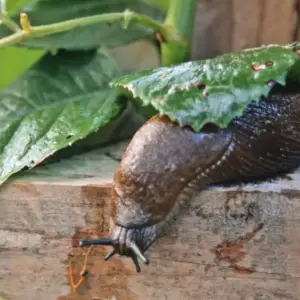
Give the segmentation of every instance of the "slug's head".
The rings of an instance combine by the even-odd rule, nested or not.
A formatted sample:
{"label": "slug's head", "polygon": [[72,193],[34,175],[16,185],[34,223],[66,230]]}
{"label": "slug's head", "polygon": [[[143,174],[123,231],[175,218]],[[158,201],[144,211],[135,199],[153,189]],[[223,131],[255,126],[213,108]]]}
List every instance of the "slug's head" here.
{"label": "slug's head", "polygon": [[149,242],[154,239],[152,238],[155,234],[153,226],[152,227],[134,228],[130,228],[130,229],[119,226],[115,226],[110,237],[108,238],[93,240],[80,241],[80,246],[101,245],[108,246],[112,246],[113,248],[105,257],[106,261],[114,255],[116,254],[123,255],[131,257],[136,267],[136,271],[140,273],[140,268],[138,258],[142,260],[144,264],[148,264],[149,260],[145,257],[143,253],[150,245]]}

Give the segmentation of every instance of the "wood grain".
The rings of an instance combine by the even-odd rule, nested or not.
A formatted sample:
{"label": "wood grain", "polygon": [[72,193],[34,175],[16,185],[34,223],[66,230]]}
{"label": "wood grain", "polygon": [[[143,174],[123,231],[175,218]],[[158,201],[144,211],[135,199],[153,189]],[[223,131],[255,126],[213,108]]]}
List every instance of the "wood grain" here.
{"label": "wood grain", "polygon": [[231,31],[232,25],[232,4],[231,0],[225,0],[221,1],[217,0],[198,0],[197,15],[195,23],[192,47],[192,52],[191,54],[193,59],[202,59],[212,57],[221,53],[230,52],[231,50],[231,43],[232,35]]}
{"label": "wood grain", "polygon": [[0,295],[6,299],[38,300],[43,299],[75,300],[88,299],[146,300],[167,299],[178,300],[201,299],[205,300],[232,299],[237,300],[278,299],[300,299],[300,234],[298,229],[300,225],[300,171],[269,182],[226,187],[218,186],[210,187],[195,197],[188,205],[182,204],[180,213],[165,233],[147,252],[150,262],[150,266],[142,266],[142,272],[137,274],[130,258],[116,257],[105,263],[103,256],[109,250],[104,247],[94,247],[88,260],[88,275],[86,281],[79,287],[77,296],[72,295],[68,279],[68,259],[72,259],[75,278],[79,275],[87,249],[78,248],[78,241],[83,238],[91,238],[108,235],[109,207],[109,196],[113,173],[126,146],[126,142],[114,146],[92,151],[87,155],[79,155],[59,163],[37,168],[13,179],[7,184],[3,186],[0,195],[1,213],[0,224]]}
{"label": "wood grain", "polygon": [[295,33],[297,17],[296,4],[297,1],[293,0],[284,1],[278,0],[264,0],[262,4],[263,6],[263,11],[261,15],[261,24],[259,28],[260,33],[259,36],[259,44],[269,44],[273,43],[282,44],[288,43],[293,41],[295,37]]}
{"label": "wood grain", "polygon": [[233,9],[232,16],[233,20],[232,31],[232,38],[231,51],[238,51],[242,49],[249,48],[259,45],[260,41],[260,28],[261,14],[263,14],[263,7],[262,2],[265,1],[257,0],[247,1],[233,0],[232,11]]}
{"label": "wood grain", "polygon": [[292,42],[298,37],[297,32],[298,21],[297,0],[254,0],[250,1],[232,0],[198,0],[196,23],[195,22],[192,50],[192,59],[203,59],[213,57],[222,53],[226,53],[243,49],[260,46],[264,44],[284,44]]}

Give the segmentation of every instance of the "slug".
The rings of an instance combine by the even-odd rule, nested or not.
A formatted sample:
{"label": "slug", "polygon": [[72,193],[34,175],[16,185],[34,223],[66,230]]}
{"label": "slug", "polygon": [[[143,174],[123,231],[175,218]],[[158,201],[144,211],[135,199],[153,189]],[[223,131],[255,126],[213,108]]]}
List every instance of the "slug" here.
{"label": "slug", "polygon": [[185,193],[189,195],[201,189],[210,184],[246,180],[264,177],[273,176],[278,173],[291,171],[300,165],[300,93],[284,91],[271,93],[267,98],[261,98],[259,102],[252,102],[246,109],[241,117],[234,118],[226,129],[208,125],[199,132],[195,132],[189,127],[181,127],[166,116],[156,115],[144,124],[135,134],[123,155],[120,165],[115,174],[111,197],[111,236],[106,239],[81,241],[80,246],[95,245],[109,245],[114,248],[105,257],[106,261],[115,254],[130,256],[135,264],[139,273],[140,269],[138,258],[146,264],[150,261],[144,256],[144,252],[153,244],[161,232],[162,228],[180,195]]}

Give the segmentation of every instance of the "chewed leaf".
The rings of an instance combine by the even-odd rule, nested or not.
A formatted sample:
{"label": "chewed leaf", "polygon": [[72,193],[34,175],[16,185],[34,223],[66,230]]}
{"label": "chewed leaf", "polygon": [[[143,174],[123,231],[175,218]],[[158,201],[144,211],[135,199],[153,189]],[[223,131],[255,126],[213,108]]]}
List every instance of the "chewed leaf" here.
{"label": "chewed leaf", "polygon": [[298,58],[299,54],[300,42],[283,46],[275,45],[249,49],[234,53],[227,54],[206,60],[189,62],[171,67],[162,67],[157,69],[144,71],[124,76],[112,81],[110,85],[123,87],[131,91],[134,97],[139,97],[145,106],[150,104],[162,114],[167,115],[182,126],[187,125],[191,126],[195,131],[199,131],[207,123],[213,123],[221,127],[226,127],[233,118],[241,115],[251,101],[259,101],[261,96],[266,96],[276,83],[285,84],[287,74]]}

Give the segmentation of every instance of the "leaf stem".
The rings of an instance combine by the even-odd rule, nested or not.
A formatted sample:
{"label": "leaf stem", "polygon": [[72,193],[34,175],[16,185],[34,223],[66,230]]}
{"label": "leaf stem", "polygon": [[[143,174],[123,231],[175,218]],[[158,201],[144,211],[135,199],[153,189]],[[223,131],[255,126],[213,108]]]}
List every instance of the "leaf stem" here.
{"label": "leaf stem", "polygon": [[0,42],[0,48],[1,48],[12,45],[16,44],[20,42],[24,39],[24,33],[23,31],[19,31],[7,37],[1,39]]}
{"label": "leaf stem", "polygon": [[14,21],[4,14],[5,13],[0,12],[0,21],[11,30],[14,32],[15,32],[21,31],[21,29],[18,24],[14,22]]}
{"label": "leaf stem", "polygon": [[193,32],[194,22],[196,14],[196,8],[197,0],[170,0],[168,12],[164,23],[167,25],[169,24],[182,34],[186,41],[186,43],[183,47],[182,45],[162,44],[162,64],[168,66],[168,65],[181,63],[187,59],[189,55],[190,49],[190,45]]}
{"label": "leaf stem", "polygon": [[6,8],[6,0],[0,0],[0,11],[2,14],[6,14],[7,13]]}
{"label": "leaf stem", "polygon": [[21,22],[23,30],[15,33],[0,40],[0,48],[16,44],[22,41],[46,36],[71,30],[80,27],[101,23],[105,23],[109,24],[114,23],[124,22],[124,28],[131,22],[134,21],[152,29],[154,31],[161,34],[168,43],[173,44],[184,44],[184,41],[180,33],[173,28],[164,25],[147,16],[136,13],[127,10],[122,13],[112,13],[102,14],[74,19],[56,23],[38,26],[31,26],[29,19],[25,13],[21,13]]}

